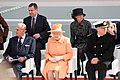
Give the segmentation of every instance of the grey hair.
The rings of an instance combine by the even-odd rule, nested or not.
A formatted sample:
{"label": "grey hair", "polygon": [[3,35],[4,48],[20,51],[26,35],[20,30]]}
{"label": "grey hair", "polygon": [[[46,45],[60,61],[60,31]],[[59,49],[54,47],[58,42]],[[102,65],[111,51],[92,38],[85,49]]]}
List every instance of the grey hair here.
{"label": "grey hair", "polygon": [[17,26],[19,28],[26,30],[26,25],[23,23],[18,23]]}

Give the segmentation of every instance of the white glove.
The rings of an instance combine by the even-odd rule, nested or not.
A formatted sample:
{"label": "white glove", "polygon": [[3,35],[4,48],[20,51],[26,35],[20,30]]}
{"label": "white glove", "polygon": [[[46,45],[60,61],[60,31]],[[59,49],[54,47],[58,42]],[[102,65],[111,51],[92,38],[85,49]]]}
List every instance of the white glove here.
{"label": "white glove", "polygon": [[56,58],[50,58],[48,59],[52,62],[56,62]]}
{"label": "white glove", "polygon": [[64,56],[56,56],[55,59],[56,57],[56,61],[58,61],[64,58],[62,57]]}
{"label": "white glove", "polygon": [[13,58],[9,56],[8,55],[7,59],[9,63],[12,63],[13,62]]}

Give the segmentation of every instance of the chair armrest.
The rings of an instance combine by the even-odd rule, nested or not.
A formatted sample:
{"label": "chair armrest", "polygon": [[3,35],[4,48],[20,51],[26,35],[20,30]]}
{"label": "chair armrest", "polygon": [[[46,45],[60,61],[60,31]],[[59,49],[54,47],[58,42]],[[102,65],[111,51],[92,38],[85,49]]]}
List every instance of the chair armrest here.
{"label": "chair armrest", "polygon": [[119,69],[118,63],[119,65],[119,61],[120,60],[116,59],[114,61],[113,59],[112,65],[112,69]]}
{"label": "chair armrest", "polygon": [[44,59],[42,60],[41,61],[41,66],[40,69],[42,73],[44,67],[45,61],[45,59]]}
{"label": "chair armrest", "polygon": [[86,69],[86,64],[88,60],[87,58],[84,62],[83,60],[83,68],[84,66],[83,70],[83,74],[87,74],[86,70],[85,67]]}
{"label": "chair armrest", "polygon": [[44,53],[45,55],[45,50],[41,50],[41,65],[40,69],[42,73],[44,67],[45,61],[45,57]]}
{"label": "chair armrest", "polygon": [[77,60],[74,56],[68,63],[69,68],[68,69],[68,73],[73,73],[76,69],[77,71]]}
{"label": "chair armrest", "polygon": [[1,58],[0,61],[0,63],[5,59],[3,58]]}
{"label": "chair armrest", "polygon": [[119,61],[120,60],[116,59],[112,62],[112,69],[108,70],[107,73],[108,74],[112,75],[116,75],[119,70],[119,64],[118,66],[119,62]]}
{"label": "chair armrest", "polygon": [[45,59],[45,50],[41,50],[41,60]]}
{"label": "chair armrest", "polygon": [[25,68],[22,68],[22,72],[25,73],[29,73],[32,69],[33,71],[34,65],[34,58],[29,58],[31,59],[27,59],[25,63]]}
{"label": "chair armrest", "polygon": [[69,68],[68,69],[68,73],[73,73],[76,69],[77,71],[77,48],[72,48],[73,54],[72,58],[71,59],[68,63]]}

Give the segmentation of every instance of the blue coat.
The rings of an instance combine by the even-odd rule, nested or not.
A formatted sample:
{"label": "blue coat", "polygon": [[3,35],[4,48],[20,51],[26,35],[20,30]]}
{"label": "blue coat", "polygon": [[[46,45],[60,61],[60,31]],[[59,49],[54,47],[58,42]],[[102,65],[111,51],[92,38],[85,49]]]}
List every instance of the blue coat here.
{"label": "blue coat", "polygon": [[26,55],[27,59],[28,59],[32,57],[34,57],[35,50],[35,46],[36,44],[35,39],[31,37],[26,35],[23,43],[19,52],[18,54],[18,48],[17,43],[18,45],[18,37],[17,36],[10,38],[8,46],[4,54],[3,55],[5,59],[8,55],[9,56],[13,58],[25,57]]}

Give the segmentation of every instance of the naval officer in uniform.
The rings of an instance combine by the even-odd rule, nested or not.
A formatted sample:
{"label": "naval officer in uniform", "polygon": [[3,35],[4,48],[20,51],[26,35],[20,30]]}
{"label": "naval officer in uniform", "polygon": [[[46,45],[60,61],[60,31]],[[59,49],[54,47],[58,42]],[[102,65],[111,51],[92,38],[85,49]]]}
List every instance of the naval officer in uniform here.
{"label": "naval officer in uniform", "polygon": [[96,32],[92,34],[88,37],[88,40],[87,45],[88,43],[86,54],[88,58],[88,61],[86,65],[86,72],[87,70],[89,80],[96,80],[95,72],[98,71],[98,80],[105,80],[106,72],[109,64],[112,62],[113,58],[113,53],[115,45],[115,37],[113,28],[109,26],[111,25],[109,24],[113,24],[108,21],[101,21],[103,22],[98,22],[94,24],[96,29]]}

